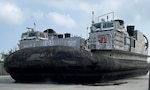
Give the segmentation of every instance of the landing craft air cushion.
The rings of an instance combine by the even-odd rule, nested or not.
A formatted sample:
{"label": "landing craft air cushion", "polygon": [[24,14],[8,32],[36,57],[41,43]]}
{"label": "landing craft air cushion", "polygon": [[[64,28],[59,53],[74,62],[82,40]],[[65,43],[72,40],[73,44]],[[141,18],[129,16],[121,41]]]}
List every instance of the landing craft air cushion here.
{"label": "landing craft air cushion", "polygon": [[[22,33],[21,39],[19,45],[19,50],[13,53],[6,58],[4,62],[4,66],[7,72],[10,73],[11,77],[17,81],[21,82],[38,81],[48,81],[50,80],[55,82],[68,83],[77,83],[86,82],[90,83],[97,82],[102,82],[124,78],[142,75],[146,74],[148,70],[147,60],[148,56],[148,40],[146,36],[138,30],[134,30],[134,26],[128,26],[125,28],[123,20],[118,19],[114,20],[114,19],[110,20],[106,20],[102,19],[101,21],[95,22],[93,19],[88,39],[83,38],[78,36],[73,36],[69,33],[62,34],[58,34],[52,29],[48,29],[43,32],[37,31],[31,28],[28,28],[28,32]],[[113,13],[109,13],[101,16],[109,15]]]}

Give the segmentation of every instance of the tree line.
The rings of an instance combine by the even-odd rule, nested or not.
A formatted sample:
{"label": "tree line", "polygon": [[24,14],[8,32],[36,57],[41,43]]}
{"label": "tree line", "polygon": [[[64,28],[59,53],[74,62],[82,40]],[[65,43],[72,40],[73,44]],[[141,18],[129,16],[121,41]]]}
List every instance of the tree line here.
{"label": "tree line", "polygon": [[5,58],[17,50],[17,48],[13,48],[15,49],[11,49],[7,52],[4,52],[0,53],[1,57],[0,59],[0,63],[2,63],[5,59]]}

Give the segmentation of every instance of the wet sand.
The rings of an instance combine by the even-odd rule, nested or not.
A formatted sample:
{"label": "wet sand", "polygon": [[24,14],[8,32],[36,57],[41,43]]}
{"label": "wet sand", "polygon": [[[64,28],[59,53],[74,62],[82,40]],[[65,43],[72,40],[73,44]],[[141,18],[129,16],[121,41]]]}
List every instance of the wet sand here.
{"label": "wet sand", "polygon": [[137,77],[125,79],[115,81],[107,83],[103,83],[99,84],[99,83],[87,85],[88,84],[84,85],[78,84],[79,85],[75,84],[68,84],[70,85],[64,84],[58,84],[50,82],[46,83],[17,83],[8,75],[6,76],[0,76],[0,90],[148,90],[148,75],[144,76]]}

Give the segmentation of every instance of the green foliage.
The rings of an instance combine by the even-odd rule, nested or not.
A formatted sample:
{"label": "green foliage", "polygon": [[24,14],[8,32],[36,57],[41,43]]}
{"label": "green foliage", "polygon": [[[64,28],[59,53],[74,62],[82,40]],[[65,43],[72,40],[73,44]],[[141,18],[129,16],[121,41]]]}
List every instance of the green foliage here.
{"label": "green foliage", "polygon": [[0,61],[0,63],[3,63],[3,61]]}
{"label": "green foliage", "polygon": [[11,49],[6,53],[4,52],[0,53],[1,56],[0,63],[3,62],[6,57],[16,51],[18,49]]}
{"label": "green foliage", "polygon": [[3,60],[10,54],[12,54],[10,52],[6,53],[2,52],[1,55],[1,59]]}

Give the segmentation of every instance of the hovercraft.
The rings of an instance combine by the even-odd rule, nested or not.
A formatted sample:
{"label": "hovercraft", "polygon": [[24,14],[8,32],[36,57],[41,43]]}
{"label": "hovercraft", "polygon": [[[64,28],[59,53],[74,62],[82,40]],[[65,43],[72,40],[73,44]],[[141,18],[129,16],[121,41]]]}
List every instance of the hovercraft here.
{"label": "hovercraft", "polygon": [[12,78],[19,82],[40,81],[51,81],[64,83],[68,82],[74,83],[78,82],[79,83],[84,82],[89,83],[98,82],[102,82],[119,79],[142,75],[146,74],[148,70],[147,57],[148,59],[148,40],[146,36],[138,30],[134,30],[134,26],[127,26],[125,29],[124,21],[119,19],[114,20],[106,20],[108,21],[102,20],[95,23],[93,20],[91,27],[90,26],[91,31],[90,31],[88,39],[83,38],[78,36],[73,36],[69,33],[62,34],[58,34],[52,29],[48,29],[43,32],[33,30],[33,28],[28,28],[28,32],[22,33],[21,39],[19,45],[19,50],[13,53],[6,58],[4,62],[4,66],[6,70],[10,74]]}

